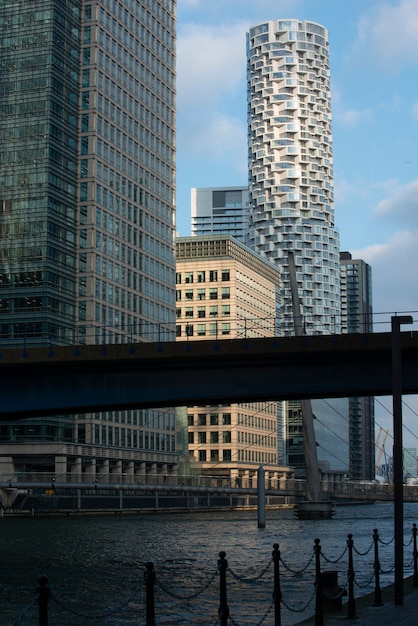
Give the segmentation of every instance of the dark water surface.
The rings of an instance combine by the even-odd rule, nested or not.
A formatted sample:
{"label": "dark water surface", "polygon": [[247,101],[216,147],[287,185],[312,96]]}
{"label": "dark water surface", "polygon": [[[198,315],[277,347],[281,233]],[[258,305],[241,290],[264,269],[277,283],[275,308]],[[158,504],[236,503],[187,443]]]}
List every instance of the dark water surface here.
{"label": "dark water surface", "polygon": [[[355,547],[354,564],[356,575],[355,595],[359,596],[374,591],[373,570],[374,550],[370,550],[374,529],[378,528],[380,539],[380,564],[385,573],[381,577],[382,586],[393,582],[393,542],[385,546],[393,538],[393,506],[386,504],[339,507],[334,520],[314,521],[298,521],[291,510],[267,511],[266,529],[257,529],[257,512],[229,512],[58,518],[0,518],[2,542],[0,555],[0,626],[34,626],[38,624],[37,604],[32,605],[38,574],[47,574],[52,594],[49,609],[49,626],[84,626],[88,624],[119,625],[145,625],[145,602],[143,585],[144,563],[151,560],[155,565],[158,582],[155,589],[157,625],[216,625],[219,602],[219,578],[216,572],[219,551],[226,551],[230,570],[227,574],[229,608],[235,624],[274,624],[274,613],[272,607],[273,571],[271,557],[273,544],[278,542],[285,567],[281,565],[283,599],[286,606],[282,611],[282,626],[295,624],[314,612],[313,600],[305,612],[300,612],[314,593],[314,572],[313,547],[315,538],[320,538],[323,555],[321,569],[338,569],[340,586],[346,586],[347,553],[335,564],[347,547],[347,533],[352,533]],[[418,522],[418,504],[405,504],[405,545],[410,542],[412,523]],[[411,573],[412,544],[405,547],[406,574]],[[293,573],[305,569],[303,574]]]}

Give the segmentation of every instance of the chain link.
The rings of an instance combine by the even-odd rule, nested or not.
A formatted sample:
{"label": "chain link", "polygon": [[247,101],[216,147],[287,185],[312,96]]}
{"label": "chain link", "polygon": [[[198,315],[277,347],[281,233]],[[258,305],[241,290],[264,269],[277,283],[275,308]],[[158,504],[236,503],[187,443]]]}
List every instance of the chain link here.
{"label": "chain link", "polygon": [[213,574],[206,584],[197,591],[192,594],[188,595],[182,595],[170,590],[156,577],[156,583],[165,593],[171,597],[176,599],[189,601],[197,597],[206,590],[207,590],[219,573],[218,568]]}
{"label": "chain link", "polygon": [[35,596],[32,601],[22,612],[19,616],[17,620],[14,622],[12,626],[17,626],[22,620],[29,612],[33,607],[38,597],[39,596]]}
{"label": "chain link", "polygon": [[297,609],[291,607],[282,599],[282,603],[285,607],[287,609],[291,612],[298,613],[304,612],[309,606],[312,602],[316,594],[316,590],[314,590],[310,598],[306,604],[301,608]]}
{"label": "chain link", "polygon": [[314,555],[312,555],[309,560],[305,566],[305,567],[300,570],[294,570],[283,561],[281,557],[280,556],[280,561],[285,569],[291,573],[297,575],[299,575],[305,572],[312,563],[314,559]]}
{"label": "chain link", "polygon": [[273,564],[273,559],[271,559],[265,568],[261,571],[259,575],[253,578],[248,578],[241,576],[237,574],[228,566],[228,570],[235,579],[241,582],[251,584],[256,582],[262,578],[267,572],[271,566],[272,562]]}
{"label": "chain link", "polygon": [[391,544],[394,541],[395,537],[391,537],[393,538],[389,541],[387,542],[382,541],[379,536],[379,543],[381,543],[381,544],[386,546]]}
{"label": "chain link", "polygon": [[366,584],[360,584],[356,578],[354,578],[354,582],[358,588],[363,589],[364,589],[368,588],[371,584],[375,576],[375,573],[373,572],[369,580]]}
{"label": "chain link", "polygon": [[338,563],[344,556],[346,553],[348,549],[346,546],[344,550],[342,553],[338,558],[334,560],[329,558],[321,551],[320,556],[324,558],[325,561],[329,563],[334,564]]}
{"label": "chain link", "polygon": [[356,548],[353,543],[353,548],[354,552],[360,556],[365,556],[369,553],[372,548],[374,544],[374,540],[372,540],[371,544],[368,549],[364,552],[362,552],[356,549]]}

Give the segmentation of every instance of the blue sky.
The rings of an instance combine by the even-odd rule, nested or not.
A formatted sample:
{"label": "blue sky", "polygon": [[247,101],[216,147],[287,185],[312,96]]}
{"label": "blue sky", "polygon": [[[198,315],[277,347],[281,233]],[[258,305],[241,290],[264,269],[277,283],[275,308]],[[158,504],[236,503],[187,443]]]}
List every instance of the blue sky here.
{"label": "blue sky", "polygon": [[[319,22],[329,30],[332,88],[335,200],[335,222],[340,231],[341,250],[350,250],[355,258],[362,258],[372,265],[373,273],[374,309],[377,320],[389,319],[391,312],[413,311],[414,321],[418,318],[418,0],[178,0],[177,132],[177,230],[181,236],[190,235],[190,187],[247,185],[245,34],[249,27],[267,20],[283,18],[307,19]],[[388,330],[387,326],[377,326],[375,330]],[[418,408],[415,397],[409,403]],[[418,447],[416,439],[409,444]]]}

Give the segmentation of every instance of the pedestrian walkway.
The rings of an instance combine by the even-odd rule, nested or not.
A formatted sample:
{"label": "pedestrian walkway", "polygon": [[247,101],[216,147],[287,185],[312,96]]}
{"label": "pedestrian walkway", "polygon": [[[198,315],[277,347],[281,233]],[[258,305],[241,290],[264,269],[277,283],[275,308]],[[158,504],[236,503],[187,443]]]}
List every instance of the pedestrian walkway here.
{"label": "pedestrian walkway", "polygon": [[[356,618],[352,619],[356,626],[414,626],[418,625],[418,588],[413,586],[412,576],[404,581],[404,601],[403,605],[394,605],[393,585],[381,590],[382,594],[383,606],[377,607],[373,606],[374,594],[361,597],[355,599],[356,614]],[[339,612],[324,613],[324,626],[341,626],[342,621],[347,619],[347,604],[343,604],[342,608]],[[315,616],[303,621],[298,626],[306,626],[315,624]]]}

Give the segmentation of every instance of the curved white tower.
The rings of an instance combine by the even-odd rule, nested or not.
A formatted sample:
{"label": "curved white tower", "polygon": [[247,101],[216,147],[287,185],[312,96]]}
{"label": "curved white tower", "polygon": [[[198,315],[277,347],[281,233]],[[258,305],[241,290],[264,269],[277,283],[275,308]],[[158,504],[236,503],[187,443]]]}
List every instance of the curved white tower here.
{"label": "curved white tower", "polygon": [[281,321],[283,333],[293,333],[289,271],[287,265],[287,251],[293,251],[296,263],[297,279],[302,306],[304,332],[311,334],[338,332],[340,328],[339,243],[338,232],[334,225],[330,78],[327,29],[317,23],[291,19],[264,22],[250,29],[247,35],[248,109],[250,215],[249,246],[256,251],[281,267],[283,284],[281,308]]}

